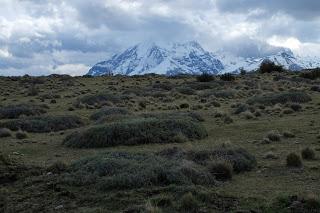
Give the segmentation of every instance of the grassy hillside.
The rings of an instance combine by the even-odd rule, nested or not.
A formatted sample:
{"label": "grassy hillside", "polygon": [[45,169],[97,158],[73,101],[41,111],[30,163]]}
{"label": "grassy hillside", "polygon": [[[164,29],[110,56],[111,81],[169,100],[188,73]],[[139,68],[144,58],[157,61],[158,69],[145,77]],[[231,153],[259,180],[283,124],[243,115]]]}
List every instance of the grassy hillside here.
{"label": "grassy hillside", "polygon": [[320,80],[314,71],[307,71],[303,74],[283,72],[275,73],[253,73],[236,76],[226,75],[214,77],[210,76],[185,76],[167,77],[154,75],[127,77],[116,76],[94,77],[75,77],[54,75],[46,77],[0,77],[0,212],[214,212],[320,212]]}

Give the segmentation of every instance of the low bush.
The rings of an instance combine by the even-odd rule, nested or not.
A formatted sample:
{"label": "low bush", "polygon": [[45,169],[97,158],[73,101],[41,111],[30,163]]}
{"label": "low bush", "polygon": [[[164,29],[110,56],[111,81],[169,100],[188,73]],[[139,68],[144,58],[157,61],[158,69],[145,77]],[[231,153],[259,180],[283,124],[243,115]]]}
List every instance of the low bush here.
{"label": "low bush", "polygon": [[16,133],[16,138],[19,139],[24,139],[28,137],[27,133],[20,130],[17,132]]}
{"label": "low bush", "polygon": [[0,128],[0,138],[9,137],[11,136],[11,131],[9,129],[5,128]]}
{"label": "low bush", "polygon": [[47,171],[50,172],[54,173],[55,174],[59,174],[66,171],[68,167],[67,166],[66,164],[60,161],[58,161],[54,163],[47,168]]}
{"label": "low bush", "polygon": [[263,96],[256,96],[249,99],[248,99],[247,103],[251,105],[254,104],[274,105],[279,103],[280,104],[284,104],[289,102],[298,103],[304,103],[308,102],[312,100],[310,96],[307,94],[303,92],[299,92],[295,91],[297,92],[288,92],[274,93],[270,93]]}
{"label": "low bush", "polygon": [[222,81],[233,81],[237,78],[235,76],[230,73],[227,73],[223,74],[219,76]]}
{"label": "low bush", "polygon": [[286,161],[286,165],[289,167],[302,167],[302,161],[300,156],[295,153],[289,153],[291,154],[287,155]]}
{"label": "low bush", "polygon": [[308,160],[314,160],[315,158],[315,151],[312,149],[308,147],[306,148],[301,151],[301,155],[303,159]]}
{"label": "low bush", "polygon": [[106,125],[97,126],[81,132],[76,132],[66,137],[64,141],[64,144],[69,147],[80,148],[96,148],[123,145],[132,145],[156,143],[168,143],[183,142],[187,139],[201,139],[207,137],[207,133],[203,126],[188,119],[183,120],[173,119],[160,119],[150,118],[148,119],[142,119],[126,120],[119,123],[113,123]]}
{"label": "low bush", "polygon": [[0,127],[8,128],[9,129],[13,131],[16,131],[20,129],[24,131],[38,133],[39,133],[64,130],[68,129],[77,128],[83,125],[84,124],[82,120],[78,117],[76,116],[68,116],[64,115],[66,116],[49,116],[29,117],[27,118],[14,120],[1,123],[0,122]]}
{"label": "low bush", "polygon": [[195,179],[185,170],[185,163],[182,163],[180,160],[174,159],[169,160],[163,157],[152,154],[140,153],[114,152],[107,152],[109,153],[100,154],[96,156],[83,159],[72,164],[64,179],[67,184],[79,186],[93,184],[100,190],[127,189],[156,186],[166,186],[172,184],[180,185],[201,184],[209,185],[214,184],[214,179],[210,173],[203,167],[199,165],[192,167],[199,178]]}
{"label": "low bush", "polygon": [[13,119],[18,118],[23,115],[24,116],[34,116],[46,113],[46,108],[49,108],[45,105],[37,105],[25,104],[22,104],[18,105],[10,105],[2,107],[0,107],[0,119]]}
{"label": "low bush", "polygon": [[127,115],[131,113],[126,109],[125,108],[113,107],[106,107],[91,115],[90,118],[92,120],[98,120],[109,116],[118,115]]}
{"label": "low bush", "polygon": [[185,87],[180,87],[176,89],[178,90],[177,91],[182,94],[187,95],[194,95],[195,94],[195,90],[191,89],[193,88]]}
{"label": "low bush", "polygon": [[239,148],[226,145],[223,145],[211,150],[193,151],[192,151],[188,153],[189,158],[198,163],[203,165],[207,165],[209,163],[213,160],[223,161],[230,162],[233,168],[233,171],[237,173],[248,171],[252,170],[257,164],[256,158],[251,154],[244,149],[243,148]]}
{"label": "low bush", "polygon": [[209,82],[214,80],[215,79],[214,76],[208,73],[202,73],[201,75],[197,76],[197,81],[200,82]]}
{"label": "low bush", "polygon": [[106,105],[108,103],[120,103],[121,101],[121,97],[111,94],[107,92],[100,92],[102,93],[91,95],[86,95],[82,97],[78,98],[74,104],[76,107],[80,107],[83,103],[84,104],[91,106],[99,105],[100,106]]}
{"label": "low bush", "polygon": [[316,69],[305,71],[300,73],[300,77],[308,79],[314,80],[318,78],[320,78],[320,68],[316,68]]}
{"label": "low bush", "polygon": [[224,181],[232,179],[233,172],[233,168],[232,164],[226,161],[217,161],[219,162],[214,162],[209,164],[208,168],[210,172],[216,179],[220,181]]}
{"label": "low bush", "polygon": [[268,60],[266,60],[262,62],[259,68],[259,72],[262,73],[266,73],[279,72],[283,72],[284,70],[282,66],[281,65],[277,65],[273,62]]}
{"label": "low bush", "polygon": [[228,99],[229,98],[234,98],[236,95],[236,91],[232,90],[219,90],[221,91],[217,91],[213,93],[214,96],[218,98]]}
{"label": "low bush", "polygon": [[266,138],[267,138],[271,141],[280,141],[281,139],[281,134],[277,131],[271,131],[267,134]]}
{"label": "low bush", "polygon": [[181,207],[180,207],[183,212],[199,212],[200,204],[198,200],[189,192],[189,193],[184,194],[181,199]]}

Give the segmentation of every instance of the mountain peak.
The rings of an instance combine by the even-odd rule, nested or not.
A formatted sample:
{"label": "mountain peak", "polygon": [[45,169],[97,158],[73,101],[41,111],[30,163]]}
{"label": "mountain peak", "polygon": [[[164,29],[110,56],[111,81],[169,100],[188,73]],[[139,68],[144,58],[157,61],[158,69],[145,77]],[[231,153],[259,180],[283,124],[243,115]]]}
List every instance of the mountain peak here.
{"label": "mountain peak", "polygon": [[130,75],[135,75],[151,73],[170,75],[176,75],[180,73],[187,74],[200,74],[204,72],[215,74],[217,74],[224,68],[221,62],[208,52],[203,49],[200,44],[194,41],[183,43],[174,43],[165,47],[161,47],[154,42],[147,41],[138,44],[124,51],[123,53],[116,55],[111,59],[97,64],[91,68],[88,74],[91,75],[117,74]]}
{"label": "mountain peak", "polygon": [[140,75],[152,73],[168,75],[187,74],[199,74],[203,73],[218,74],[228,72],[239,72],[241,68],[248,71],[257,70],[262,62],[266,60],[271,61],[278,65],[281,65],[287,69],[296,71],[305,68],[311,68],[320,66],[318,61],[311,58],[306,58],[296,57],[290,49],[284,48],[279,48],[278,52],[273,52],[271,55],[251,57],[239,57],[229,52],[219,51],[214,54],[204,50],[198,42],[194,41],[190,41],[183,43],[168,43],[160,46],[153,41],[146,41],[129,48],[123,52],[114,56],[108,60],[98,63],[89,70],[89,75],[113,75],[117,74],[126,75]]}

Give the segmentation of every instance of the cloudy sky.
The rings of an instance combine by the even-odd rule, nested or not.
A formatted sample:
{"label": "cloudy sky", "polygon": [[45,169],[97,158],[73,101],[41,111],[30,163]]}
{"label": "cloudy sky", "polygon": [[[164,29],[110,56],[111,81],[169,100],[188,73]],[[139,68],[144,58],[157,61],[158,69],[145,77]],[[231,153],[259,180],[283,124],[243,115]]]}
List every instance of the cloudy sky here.
{"label": "cloudy sky", "polygon": [[257,55],[259,48],[265,50],[272,50],[271,45],[291,48],[296,54],[305,55],[320,56],[320,0],[314,0],[89,0],[0,0],[0,75],[20,75],[24,74],[41,75],[53,73],[65,73],[73,75],[81,75],[87,72],[89,68],[97,62],[106,59],[112,54],[144,40],[153,40],[158,42],[198,40],[206,49],[212,51],[223,49],[231,51],[239,55],[248,56]]}

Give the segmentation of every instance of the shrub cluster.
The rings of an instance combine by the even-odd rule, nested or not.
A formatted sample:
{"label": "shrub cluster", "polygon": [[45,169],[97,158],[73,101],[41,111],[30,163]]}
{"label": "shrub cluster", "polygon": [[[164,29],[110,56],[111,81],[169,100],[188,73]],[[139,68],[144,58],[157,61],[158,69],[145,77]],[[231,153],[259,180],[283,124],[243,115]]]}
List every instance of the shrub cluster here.
{"label": "shrub cluster", "polygon": [[220,79],[223,81],[234,81],[236,79],[235,76],[230,73],[227,73],[220,75]]}
{"label": "shrub cluster", "polygon": [[197,81],[200,82],[209,82],[214,80],[215,79],[214,76],[208,73],[204,73],[206,72],[202,73],[201,75],[197,76]]}
{"label": "shrub cluster", "polygon": [[16,131],[20,129],[24,131],[38,133],[39,133],[64,130],[68,129],[77,128],[83,125],[84,124],[82,120],[78,117],[76,116],[70,116],[64,115],[66,116],[49,116],[29,117],[27,118],[14,120],[1,123],[0,122],[0,127],[2,127],[7,128],[11,130]]}
{"label": "shrub cluster", "polygon": [[96,120],[103,119],[103,118],[115,115],[127,115],[131,113],[126,109],[124,108],[114,107],[106,107],[91,115],[90,118],[92,120]]}
{"label": "shrub cluster", "polygon": [[200,164],[206,164],[210,163],[211,160],[215,160],[219,162],[221,161],[225,162],[229,162],[232,166],[234,172],[238,173],[252,170],[257,164],[256,158],[251,154],[244,149],[230,146],[226,146],[224,145],[211,150],[204,150],[196,152],[192,151],[193,152],[188,153],[189,157],[190,158],[194,161]]}
{"label": "shrub cluster", "polygon": [[304,103],[308,102],[312,100],[310,96],[304,92],[294,91],[290,92],[272,93],[267,94],[263,96],[256,96],[251,98],[247,100],[247,103],[251,105],[254,104],[273,105],[280,103],[280,104],[284,104],[289,102],[300,103]]}
{"label": "shrub cluster", "polygon": [[73,185],[85,185],[95,183],[99,189],[103,190],[120,189],[125,189],[155,186],[161,186],[173,184],[181,185],[200,184],[214,184],[214,179],[210,173],[203,167],[190,162],[182,162],[176,159],[171,159],[169,160],[163,157],[152,154],[140,153],[114,152],[108,152],[110,153],[101,154],[97,156],[87,158],[79,161],[71,165],[68,174],[64,177],[66,183]]}
{"label": "shrub cluster", "polygon": [[281,65],[277,65],[273,62],[268,60],[266,60],[262,62],[259,68],[259,72],[262,73],[266,73],[279,72],[283,72],[284,70],[282,66]]}
{"label": "shrub cluster", "polygon": [[45,113],[46,113],[46,108],[49,108],[45,105],[37,105],[25,104],[22,104],[18,105],[10,105],[2,107],[0,107],[0,119],[13,119],[18,118],[22,115],[27,116],[32,116],[39,115]]}
{"label": "shrub cluster", "polygon": [[102,106],[108,103],[108,102],[113,103],[117,103],[121,102],[121,97],[111,94],[107,92],[102,92],[98,94],[88,95],[86,95],[82,97],[77,99],[77,101],[73,104],[77,107],[79,107],[82,105],[80,104],[85,104],[91,106],[97,105]]}
{"label": "shrub cluster", "polygon": [[318,78],[320,78],[320,68],[317,68],[315,69],[303,72],[300,73],[300,77],[309,79],[314,80]]}
{"label": "shrub cluster", "polygon": [[201,139],[207,137],[207,133],[203,126],[188,119],[183,120],[175,119],[160,119],[150,118],[148,119],[142,119],[126,120],[119,123],[114,123],[94,127],[82,132],[76,132],[66,137],[64,141],[64,144],[69,147],[82,148],[96,148],[123,145],[131,145],[157,143],[165,143],[184,142],[186,138],[189,139]]}

